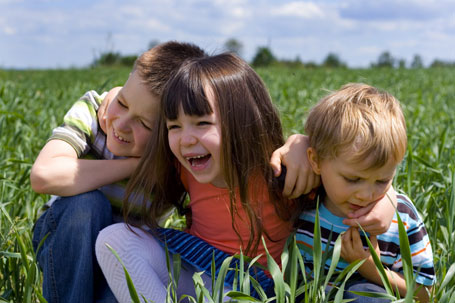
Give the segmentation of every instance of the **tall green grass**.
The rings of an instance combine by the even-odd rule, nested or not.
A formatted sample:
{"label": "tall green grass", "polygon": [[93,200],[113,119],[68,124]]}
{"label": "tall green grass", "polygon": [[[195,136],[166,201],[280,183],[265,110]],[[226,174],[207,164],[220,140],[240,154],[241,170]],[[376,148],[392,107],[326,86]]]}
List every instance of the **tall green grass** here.
{"label": "tall green grass", "polygon": [[[420,211],[427,227],[432,244],[438,282],[433,291],[433,300],[440,302],[452,302],[455,294],[455,187],[455,164],[454,133],[455,110],[453,104],[455,97],[455,69],[393,70],[389,69],[341,70],[320,69],[306,70],[271,68],[258,70],[269,88],[272,98],[280,110],[286,134],[302,132],[306,114],[311,106],[329,90],[334,90],[348,82],[364,82],[389,91],[401,101],[407,122],[409,143],[407,154],[397,174],[393,187],[409,195]],[[71,104],[86,91],[90,89],[101,91],[125,83],[130,69],[104,69],[33,71],[0,71],[0,293],[0,302],[40,302],[40,290],[41,276],[34,258],[31,242],[31,230],[40,208],[47,200],[49,196],[36,194],[30,189],[29,176],[31,165],[54,127],[61,123],[64,114]],[[299,286],[288,284],[290,290],[296,293]],[[286,277],[296,275],[295,268],[286,273]],[[300,264],[298,258],[288,264]]]}

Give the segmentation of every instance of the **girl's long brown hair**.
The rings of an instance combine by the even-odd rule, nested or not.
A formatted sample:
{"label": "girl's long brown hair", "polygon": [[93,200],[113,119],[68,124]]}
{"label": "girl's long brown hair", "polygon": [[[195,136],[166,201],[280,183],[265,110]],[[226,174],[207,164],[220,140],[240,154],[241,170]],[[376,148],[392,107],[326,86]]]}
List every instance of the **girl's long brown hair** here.
{"label": "girl's long brown hair", "polygon": [[238,189],[242,207],[248,218],[248,222],[252,236],[246,246],[246,253],[256,251],[262,235],[266,235],[260,213],[260,206],[253,202],[256,194],[252,194],[252,185],[257,184],[258,178],[267,185],[270,198],[279,217],[285,220],[291,220],[292,212],[289,202],[281,196],[281,190],[278,186],[269,163],[272,152],[283,144],[282,128],[278,113],[271,100],[263,81],[247,63],[232,53],[191,59],[184,63],[167,84],[161,100],[161,114],[153,131],[153,136],[147,147],[138,169],[128,184],[127,195],[123,202],[126,216],[130,208],[129,199],[142,199],[152,193],[152,204],[142,203],[142,222],[153,228],[157,227],[157,218],[174,205],[182,211],[186,191],[181,182],[175,159],[169,147],[166,119],[176,120],[181,107],[186,115],[201,116],[215,111],[208,102],[206,94],[208,86],[212,91],[218,107],[221,123],[222,142],[221,151],[221,165],[225,181],[230,194],[230,204],[232,219],[232,226],[239,236],[234,223],[238,209],[235,199],[236,187]]}

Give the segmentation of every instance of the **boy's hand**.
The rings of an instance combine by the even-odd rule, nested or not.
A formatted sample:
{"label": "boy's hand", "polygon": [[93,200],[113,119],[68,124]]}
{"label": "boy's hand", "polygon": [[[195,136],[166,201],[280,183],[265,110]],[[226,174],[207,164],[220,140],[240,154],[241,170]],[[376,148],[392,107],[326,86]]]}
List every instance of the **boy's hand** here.
{"label": "boy's hand", "polygon": [[108,92],[100,106],[98,110],[98,120],[101,128],[106,134],[106,112],[108,107],[110,103],[116,96],[122,87],[114,87]]}
{"label": "boy's hand", "polygon": [[[369,258],[371,255],[369,249],[364,249],[358,228],[354,227],[350,227],[342,236],[341,256],[346,262],[351,263],[357,260],[361,260]],[[376,236],[370,236],[370,241],[379,257],[380,253]]]}
{"label": "boy's hand", "polygon": [[308,137],[303,135],[295,134],[296,135],[291,135],[283,146],[273,152],[270,163],[274,171],[275,177],[281,176],[281,165],[286,166],[287,172],[283,191],[283,195],[291,199],[296,198],[311,191],[315,187],[319,186],[320,182],[320,178],[313,171],[307,157],[307,149],[309,146]]}
{"label": "boy's hand", "polygon": [[393,188],[394,187],[390,187],[386,195],[381,200],[376,203],[369,205],[354,212],[348,214],[348,218],[344,219],[343,223],[352,227],[357,227],[357,224],[360,224],[364,230],[372,235],[378,235],[386,232],[389,228],[392,222],[395,213],[395,209],[397,202],[396,194]]}

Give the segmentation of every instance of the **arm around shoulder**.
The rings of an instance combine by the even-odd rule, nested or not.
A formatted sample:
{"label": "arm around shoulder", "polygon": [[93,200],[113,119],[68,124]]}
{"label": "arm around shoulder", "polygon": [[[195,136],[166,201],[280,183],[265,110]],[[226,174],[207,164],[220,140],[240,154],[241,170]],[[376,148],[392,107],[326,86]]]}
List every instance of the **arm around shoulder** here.
{"label": "arm around shoulder", "polygon": [[39,193],[66,196],[71,196],[93,190],[105,185],[117,182],[129,177],[136,167],[140,158],[131,158],[115,160],[91,160],[79,159],[76,152],[71,145],[61,140],[51,140],[44,146],[32,167],[30,178],[33,190]]}
{"label": "arm around shoulder", "polygon": [[35,192],[45,194],[56,194],[51,190],[59,184],[64,183],[66,178],[61,177],[68,177],[75,168],[71,167],[73,162],[78,158],[76,152],[71,145],[61,140],[52,140],[47,142],[40,152],[32,167],[30,175],[31,187]]}

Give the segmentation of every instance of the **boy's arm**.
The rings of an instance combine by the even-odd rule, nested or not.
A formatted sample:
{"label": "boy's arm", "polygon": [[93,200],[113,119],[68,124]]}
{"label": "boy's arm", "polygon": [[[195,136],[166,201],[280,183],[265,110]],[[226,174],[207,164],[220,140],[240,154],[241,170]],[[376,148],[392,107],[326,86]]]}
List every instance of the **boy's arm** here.
{"label": "boy's arm", "polygon": [[71,196],[93,190],[105,185],[117,182],[130,176],[139,162],[139,158],[132,158],[113,160],[92,160],[78,159],[76,152],[71,145],[61,140],[51,140],[44,146],[33,165],[30,176],[31,184],[33,190],[39,193],[63,196]]}
{"label": "boy's arm", "polygon": [[309,192],[320,184],[320,178],[313,171],[307,157],[307,149],[309,145],[308,137],[304,135],[296,134],[295,135],[291,135],[283,146],[273,152],[270,163],[274,171],[275,176],[278,177],[281,173],[281,165],[286,166],[287,171],[283,191],[283,195],[291,199],[298,197]]}
{"label": "boy's arm", "polygon": [[344,225],[345,224],[353,227],[357,227],[359,223],[364,230],[373,235],[376,235],[384,233],[388,230],[392,222],[395,213],[397,202],[396,193],[392,186],[391,186],[386,194],[386,196],[376,203],[360,209],[352,213],[348,214],[348,218],[343,220]]}
{"label": "boy's arm", "polygon": [[[342,240],[341,257],[350,264],[356,260],[366,259],[364,263],[359,267],[358,271],[360,275],[369,281],[378,285],[383,286],[381,278],[369,250],[364,250],[358,229],[351,226],[342,236]],[[393,288],[399,290],[400,296],[404,297],[407,292],[406,283],[403,274],[390,270],[386,270],[388,278]],[[429,297],[427,291],[431,291],[431,287],[429,287],[416,283],[416,288],[420,288],[416,295],[420,302],[429,302]],[[380,256],[380,252],[376,236],[370,236],[370,240],[378,256]]]}

